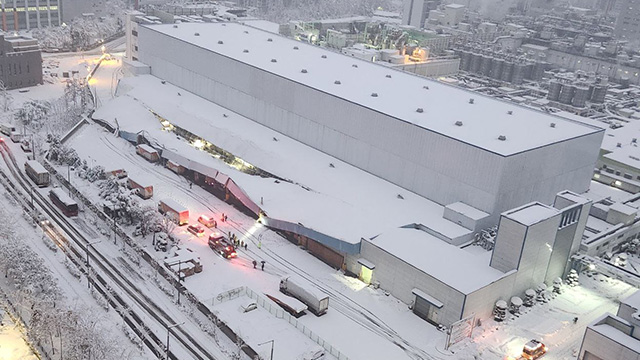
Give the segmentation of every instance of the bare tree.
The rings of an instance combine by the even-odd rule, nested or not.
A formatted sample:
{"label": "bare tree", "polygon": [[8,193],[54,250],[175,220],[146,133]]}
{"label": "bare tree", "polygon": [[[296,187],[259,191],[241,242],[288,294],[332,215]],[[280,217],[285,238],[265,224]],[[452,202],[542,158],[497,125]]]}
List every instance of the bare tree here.
{"label": "bare tree", "polygon": [[0,100],[3,111],[6,112],[11,108],[11,104],[13,99],[12,95],[9,93],[7,88],[2,80],[0,80]]}

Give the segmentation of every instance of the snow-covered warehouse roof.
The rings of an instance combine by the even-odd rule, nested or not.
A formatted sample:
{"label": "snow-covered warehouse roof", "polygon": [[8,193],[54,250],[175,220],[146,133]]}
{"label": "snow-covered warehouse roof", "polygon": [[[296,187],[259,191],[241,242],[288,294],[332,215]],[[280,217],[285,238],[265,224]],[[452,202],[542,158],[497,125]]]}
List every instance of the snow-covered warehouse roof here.
{"label": "snow-covered warehouse roof", "polygon": [[[188,23],[144,26],[149,29],[272,73],[295,82],[360,105],[398,119],[501,155],[509,155],[601,131],[601,129],[543,112],[523,107],[444,84],[438,82],[346,56],[237,23]],[[499,140],[503,135],[507,140]]]}

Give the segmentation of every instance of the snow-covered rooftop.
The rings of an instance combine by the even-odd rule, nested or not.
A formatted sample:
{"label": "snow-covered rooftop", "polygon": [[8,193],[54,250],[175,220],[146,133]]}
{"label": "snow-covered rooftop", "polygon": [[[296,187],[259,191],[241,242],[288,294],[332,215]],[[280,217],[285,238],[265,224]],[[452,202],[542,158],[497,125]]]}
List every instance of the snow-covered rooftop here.
{"label": "snow-covered rooftop", "polygon": [[493,282],[506,275],[502,272],[489,266],[486,257],[469,252],[447,243],[421,230],[409,228],[397,228],[384,233],[368,241],[422,271],[463,293],[468,294]]}
{"label": "snow-covered rooftop", "polygon": [[640,310],[640,291],[636,291],[636,292],[621,301],[621,303],[625,304],[635,309]]}
{"label": "snow-covered rooftop", "polygon": [[[468,229],[443,218],[444,207],[296,141],[206,100],[168,83],[162,84],[160,79],[149,75],[121,79],[118,91],[120,96],[106,103],[94,113],[94,117],[114,123],[116,118],[121,130],[137,133],[142,130],[172,151],[190,160],[213,167],[228,175],[272,218],[302,224],[306,227],[352,244],[358,244],[362,237],[370,238],[393,228],[415,223],[422,224],[439,233],[453,238],[468,233]],[[170,122],[195,134],[255,166],[292,182],[281,181],[277,184],[273,179],[250,175],[240,172],[208,154],[191,146],[184,140],[177,139],[175,134],[161,130],[161,125],[150,109]]]}
{"label": "snow-covered rooftop", "polygon": [[466,216],[471,219],[475,220],[479,220],[490,216],[490,214],[473,207],[462,202],[458,202],[445,206],[450,209]]}
{"label": "snow-covered rooftop", "polygon": [[618,148],[619,147],[614,148],[612,152],[607,154],[603,155],[603,157],[609,159],[636,169],[640,169],[640,148],[635,144],[628,145]]}
{"label": "snow-covered rooftop", "polygon": [[[519,106],[407,73],[353,58],[236,23],[218,23],[196,24],[190,23],[177,25],[151,25],[144,28],[181,40],[307,86],[413,124],[501,155],[509,155],[600,131],[600,129],[553,115]],[[374,98],[371,93],[378,93]],[[456,122],[463,122],[459,127]]]}
{"label": "snow-covered rooftop", "polygon": [[504,216],[524,225],[531,225],[547,219],[558,214],[560,212],[556,209],[538,202],[534,202],[512,210],[503,213]]}

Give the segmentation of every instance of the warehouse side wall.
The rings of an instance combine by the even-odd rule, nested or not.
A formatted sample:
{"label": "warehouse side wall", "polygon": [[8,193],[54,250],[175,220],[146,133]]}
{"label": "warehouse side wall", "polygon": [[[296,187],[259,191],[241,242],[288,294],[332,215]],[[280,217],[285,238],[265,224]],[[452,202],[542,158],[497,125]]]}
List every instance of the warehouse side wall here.
{"label": "warehouse side wall", "polygon": [[[551,202],[555,193],[567,189],[580,191],[589,175],[583,181],[584,169],[593,168],[595,157],[584,156],[582,150],[568,161],[565,154],[574,150],[573,140],[530,151],[508,158],[428,130],[254,67],[155,31],[150,27],[139,26],[140,61],[151,66],[152,74],[308,145],[427,198],[444,205],[460,201],[493,214],[521,205],[533,199]],[[535,170],[522,171],[523,161],[533,161]],[[253,55],[240,53],[237,58]],[[551,171],[541,168],[545,163]],[[362,89],[368,94],[374,89]],[[521,180],[525,186],[517,186]],[[577,186],[572,183],[581,180]]]}

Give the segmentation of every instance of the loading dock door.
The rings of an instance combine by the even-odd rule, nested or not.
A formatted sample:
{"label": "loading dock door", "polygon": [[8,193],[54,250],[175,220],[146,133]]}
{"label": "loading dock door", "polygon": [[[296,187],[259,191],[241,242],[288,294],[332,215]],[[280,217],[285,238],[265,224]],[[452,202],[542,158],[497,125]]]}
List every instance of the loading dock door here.
{"label": "loading dock door", "polygon": [[361,265],[361,269],[359,275],[359,279],[365,283],[370,285],[372,278],[374,268],[375,270],[375,265],[369,261],[363,258],[362,258],[357,261]]}
{"label": "loading dock door", "polygon": [[438,324],[438,310],[442,308],[443,304],[434,298],[425,293],[418,289],[413,289],[412,293],[415,295],[415,299],[413,311],[415,314],[433,324]]}

